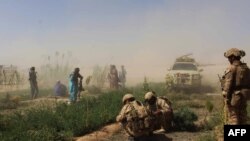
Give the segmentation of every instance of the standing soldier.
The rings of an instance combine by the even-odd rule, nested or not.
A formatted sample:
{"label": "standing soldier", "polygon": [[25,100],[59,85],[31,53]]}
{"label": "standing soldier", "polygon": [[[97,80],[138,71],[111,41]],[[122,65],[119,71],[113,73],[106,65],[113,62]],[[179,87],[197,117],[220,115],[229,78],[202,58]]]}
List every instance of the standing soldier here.
{"label": "standing soldier", "polygon": [[156,92],[147,92],[145,95],[145,99],[146,107],[150,114],[150,116],[154,118],[155,119],[151,121],[155,123],[150,123],[154,125],[153,130],[156,130],[161,128],[162,126],[165,131],[169,131],[172,126],[173,115],[173,111],[171,106],[171,102],[165,97],[157,97],[155,93]]}
{"label": "standing soldier", "polygon": [[148,114],[145,108],[142,103],[134,99],[136,98],[131,94],[125,94],[122,100],[123,102],[123,106],[119,114],[116,118],[117,122],[120,122],[127,133],[128,133],[129,137],[128,141],[133,141],[138,139],[146,135],[149,135],[150,131],[148,119]]}
{"label": "standing soldier", "polygon": [[241,63],[240,58],[245,56],[245,52],[236,48],[232,48],[230,49],[224,53],[224,56],[229,59],[227,60],[230,62],[230,66],[226,69],[225,73],[222,78],[222,94],[224,98],[224,109],[226,114],[224,114],[224,118],[226,119],[225,124],[236,125],[242,124],[246,124],[247,120],[247,109],[246,111],[247,103],[247,98],[250,94],[250,71],[246,63]]}
{"label": "standing soldier", "polygon": [[35,67],[31,67],[29,73],[29,78],[31,90],[31,99],[35,99],[37,96],[39,92],[38,88],[37,79],[37,74],[36,76],[37,72],[35,71]]}
{"label": "standing soldier", "polygon": [[119,85],[118,84],[119,80],[118,76],[118,72],[115,65],[110,65],[110,71],[108,75],[108,77],[110,84],[110,88],[113,89],[118,89]]}
{"label": "standing soldier", "polygon": [[[75,103],[77,99],[77,95],[79,91],[79,83],[81,86],[83,77],[80,73],[79,74],[80,70],[79,68],[75,68],[73,73],[71,73],[69,78],[70,78],[69,84],[70,100],[71,103]],[[80,78],[80,83],[78,82],[78,78]]]}
{"label": "standing soldier", "polygon": [[119,73],[119,79],[121,83],[121,87],[124,88],[125,88],[126,79],[126,75],[127,73],[123,65],[121,67],[121,71]]}

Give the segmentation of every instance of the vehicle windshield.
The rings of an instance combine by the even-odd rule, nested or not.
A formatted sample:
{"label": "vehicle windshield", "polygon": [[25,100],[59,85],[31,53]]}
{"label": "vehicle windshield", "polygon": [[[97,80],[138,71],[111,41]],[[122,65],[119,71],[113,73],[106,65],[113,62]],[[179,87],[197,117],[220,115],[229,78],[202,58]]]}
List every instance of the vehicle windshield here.
{"label": "vehicle windshield", "polygon": [[193,70],[197,71],[197,67],[193,64],[181,63],[176,63],[175,65],[174,63],[173,70]]}

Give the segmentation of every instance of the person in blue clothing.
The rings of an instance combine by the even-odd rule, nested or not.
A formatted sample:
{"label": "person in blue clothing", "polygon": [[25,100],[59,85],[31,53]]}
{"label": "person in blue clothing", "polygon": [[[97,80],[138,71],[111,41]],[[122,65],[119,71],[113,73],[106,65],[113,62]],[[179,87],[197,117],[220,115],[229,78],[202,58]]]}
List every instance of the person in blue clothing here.
{"label": "person in blue clothing", "polygon": [[[73,72],[73,73],[70,74],[69,81],[69,91],[70,95],[69,98],[71,103],[75,103],[77,99],[77,95],[79,91],[79,84],[83,84],[82,83],[83,76],[79,73],[80,71],[80,69],[79,68],[75,68]],[[79,81],[78,79],[80,79],[80,83]]]}
{"label": "person in blue clothing", "polygon": [[67,88],[64,84],[63,85],[60,81],[59,79],[54,87],[54,95],[57,96],[66,96],[67,94]]}

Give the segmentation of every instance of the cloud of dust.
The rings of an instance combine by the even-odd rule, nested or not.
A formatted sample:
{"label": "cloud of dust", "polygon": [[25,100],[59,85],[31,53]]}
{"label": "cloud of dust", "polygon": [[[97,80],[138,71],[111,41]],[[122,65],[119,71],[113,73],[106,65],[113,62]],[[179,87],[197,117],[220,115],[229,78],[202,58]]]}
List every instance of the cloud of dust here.
{"label": "cloud of dust", "polygon": [[[6,53],[1,53],[1,63],[6,65],[11,64],[16,65],[28,72],[29,66],[40,66],[46,64],[46,58],[54,55],[56,51],[67,54],[69,51],[72,57],[69,61],[72,67],[81,67],[81,72],[85,77],[92,74],[93,67],[97,65],[103,66],[107,65],[114,64],[120,69],[120,65],[124,65],[127,71],[127,84],[132,85],[142,82],[145,76],[152,82],[164,82],[167,69],[171,67],[177,57],[181,56],[188,53],[193,53],[193,57],[200,63],[209,64],[215,64],[215,66],[204,67],[203,75],[205,84],[218,85],[217,73],[222,74],[227,64],[227,60],[223,56],[224,51],[232,47],[238,47],[246,51],[247,56],[244,59],[247,63],[250,58],[250,48],[247,40],[242,40],[241,44],[231,44],[227,39],[223,40],[218,40],[218,36],[222,36],[228,34],[229,24],[224,12],[218,7],[212,7],[195,12],[195,13],[189,9],[182,8],[178,9],[172,9],[167,13],[162,9],[155,9],[148,11],[143,19],[143,25],[138,26],[133,24],[138,17],[131,15],[124,20],[124,23],[113,29],[103,29],[103,31],[91,31],[85,29],[85,25],[81,22],[75,24],[56,33],[52,32],[41,39],[26,35],[2,45],[9,47],[4,49]],[[68,78],[66,75],[63,79]],[[220,35],[213,37],[219,33]]]}

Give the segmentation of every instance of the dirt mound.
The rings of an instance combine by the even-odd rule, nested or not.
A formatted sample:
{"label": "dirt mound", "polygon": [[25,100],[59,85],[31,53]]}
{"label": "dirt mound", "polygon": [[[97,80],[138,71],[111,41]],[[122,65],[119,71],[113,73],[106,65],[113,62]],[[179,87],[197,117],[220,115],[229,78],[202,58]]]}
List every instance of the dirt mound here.
{"label": "dirt mound", "polygon": [[88,134],[84,136],[75,138],[76,141],[99,141],[104,140],[110,137],[121,129],[120,125],[118,124],[120,123],[113,123],[115,124],[108,125],[99,130],[92,133]]}

